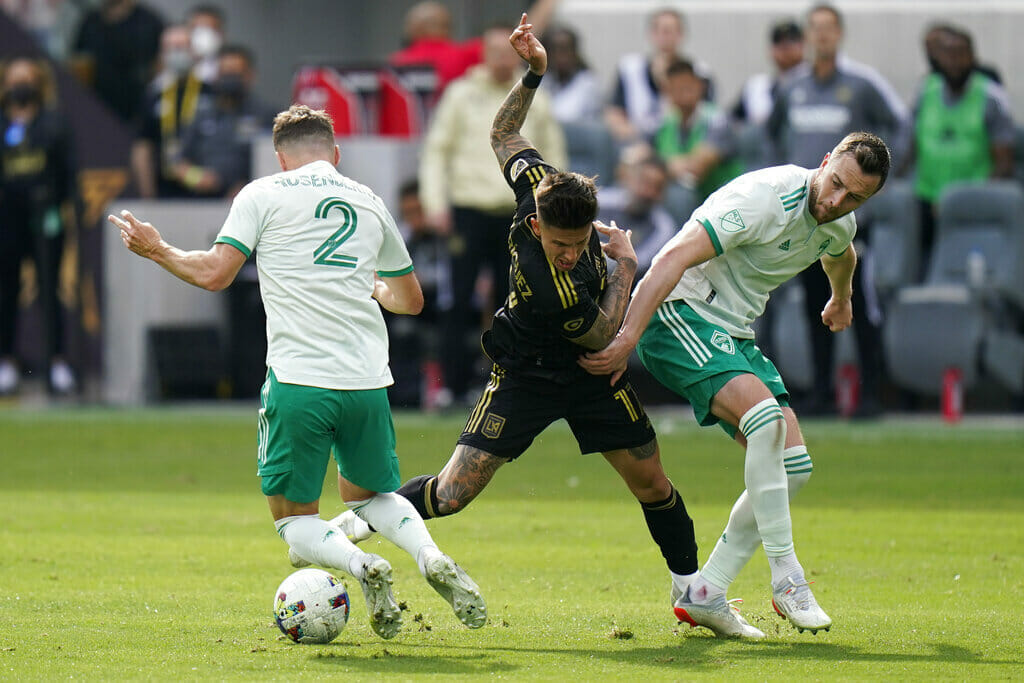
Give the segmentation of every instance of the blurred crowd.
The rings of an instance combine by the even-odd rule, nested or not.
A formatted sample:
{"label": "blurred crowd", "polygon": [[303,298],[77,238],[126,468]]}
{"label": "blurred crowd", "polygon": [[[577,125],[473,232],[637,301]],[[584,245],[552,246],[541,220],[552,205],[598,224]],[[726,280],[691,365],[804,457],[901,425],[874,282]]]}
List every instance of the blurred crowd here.
{"label": "blurred crowd", "polygon": [[[956,26],[936,21],[921,38],[930,69],[917,92],[905,98],[879,72],[846,56],[841,49],[846,37],[842,13],[826,3],[765,27],[769,46],[763,72],[749,76],[735,100],[725,102],[715,85],[714,55],[691,55],[687,48],[688,19],[675,8],[656,9],[646,19],[646,44],[620,56],[611,85],[586,64],[581,34],[555,20],[558,0],[540,0],[523,6],[549,53],[549,68],[523,131],[553,165],[598,175],[602,219],[632,230],[642,275],[657,252],[704,199],[724,183],[749,170],[786,162],[814,168],[846,132],[868,129],[890,142],[896,167],[917,198],[923,273],[934,238],[935,208],[945,186],[958,181],[1014,177],[1016,131],[997,65],[978,64],[972,35]],[[487,369],[477,344],[480,329],[507,294],[508,253],[504,238],[515,206],[487,144],[491,119],[524,67],[507,42],[513,24],[491,26],[475,37],[456,41],[447,5],[431,0],[415,4],[405,16],[402,47],[390,56],[391,65],[429,65],[437,77],[417,172],[404,179],[395,211],[408,240],[428,302],[423,317],[392,322],[396,402],[432,408],[472,401],[466,392]],[[54,48],[52,30],[59,0],[0,0],[1,6],[68,67],[134,133],[129,164],[135,193],[144,198],[230,197],[251,178],[251,141],[268,131],[274,111],[252,93],[258,75],[252,49],[226,42],[225,16],[216,5],[196,5],[171,22],[136,0],[104,0],[81,16],[65,55]],[[66,360],[56,289],[64,226],[74,218],[76,161],[67,122],[56,106],[52,60],[9,54],[0,67],[0,129],[3,133],[0,184],[0,395],[17,390],[20,374],[13,347],[18,294],[29,285],[21,264],[30,258],[45,314],[50,389],[56,393],[73,392],[76,380]],[[885,374],[880,338],[885,306],[863,278],[854,284],[862,415],[878,413]],[[809,268],[802,277],[815,377],[804,403],[809,410],[835,411],[833,335],[816,322],[828,287],[820,268]],[[858,247],[864,265],[870,260],[871,220],[860,220]],[[771,346],[773,335],[761,333],[760,344]]]}

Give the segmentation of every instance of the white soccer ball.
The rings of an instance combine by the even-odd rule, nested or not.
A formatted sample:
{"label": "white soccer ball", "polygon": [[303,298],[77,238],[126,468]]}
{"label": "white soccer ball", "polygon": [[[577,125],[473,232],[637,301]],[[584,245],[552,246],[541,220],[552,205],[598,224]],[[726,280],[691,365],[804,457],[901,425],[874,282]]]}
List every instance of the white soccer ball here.
{"label": "white soccer ball", "polygon": [[294,572],[282,582],[275,593],[274,606],[275,621],[282,632],[297,643],[310,644],[325,644],[336,638],[346,626],[349,614],[349,599],[344,583],[326,571],[314,568],[305,568]]}

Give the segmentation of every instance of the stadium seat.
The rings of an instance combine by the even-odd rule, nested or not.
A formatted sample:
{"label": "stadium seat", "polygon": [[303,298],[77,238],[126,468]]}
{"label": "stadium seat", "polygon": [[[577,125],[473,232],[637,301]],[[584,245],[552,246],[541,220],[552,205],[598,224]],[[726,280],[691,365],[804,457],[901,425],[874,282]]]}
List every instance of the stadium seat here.
{"label": "stadium seat", "polygon": [[891,306],[883,332],[883,342],[889,375],[897,385],[920,394],[936,396],[941,392],[944,372],[951,368],[961,369],[964,390],[975,386],[983,329],[983,312],[973,301],[970,291],[966,287],[955,285],[942,286],[921,286],[902,289]]}
{"label": "stadium seat", "polygon": [[901,288],[889,311],[883,340],[889,372],[898,385],[918,393],[936,395],[941,391],[943,373],[952,367],[961,370],[965,389],[974,385],[980,369],[1017,394],[1024,390],[1024,340],[1018,332],[1015,319],[1024,308],[1024,232],[1018,223],[1024,218],[1024,192],[1015,181],[994,181],[982,183],[959,183],[948,187],[939,199],[935,243],[924,285]]}
{"label": "stadium seat", "polygon": [[900,288],[917,282],[920,268],[920,232],[918,207],[910,182],[895,180],[886,185],[883,192],[857,210],[858,225],[870,225],[870,237],[871,257],[868,267],[877,291],[883,300],[890,300]]}
{"label": "stadium seat", "polygon": [[990,181],[983,183],[959,183],[949,186],[939,198],[935,242],[926,282],[933,284],[966,284],[985,289],[982,293],[989,302],[996,297],[1007,301],[1024,311],[1024,230],[1020,224],[1024,219],[1024,191],[1016,181]]}
{"label": "stadium seat", "polygon": [[573,171],[588,175],[597,175],[599,185],[614,185],[616,158],[616,146],[611,134],[602,122],[574,122],[572,123],[563,123],[563,130],[565,134],[570,167]]}

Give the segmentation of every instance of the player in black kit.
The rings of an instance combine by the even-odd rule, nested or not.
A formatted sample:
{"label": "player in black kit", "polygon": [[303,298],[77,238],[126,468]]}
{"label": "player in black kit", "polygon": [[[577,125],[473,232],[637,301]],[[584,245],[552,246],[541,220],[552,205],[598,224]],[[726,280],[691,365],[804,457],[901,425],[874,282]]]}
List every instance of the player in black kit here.
{"label": "player in black kit", "polygon": [[[653,428],[626,375],[611,387],[607,378],[588,375],[576,362],[582,353],[608,345],[620,327],[638,263],[627,232],[594,220],[598,209],[594,181],[580,174],[557,172],[519,132],[548,59],[525,16],[510,38],[513,47],[530,65],[530,71],[510,92],[494,120],[490,140],[506,179],[517,195],[517,209],[508,239],[511,257],[509,298],[496,313],[492,328],[483,337],[483,348],[494,364],[488,384],[470,416],[453,454],[440,474],[414,477],[397,491],[411,501],[425,519],[449,515],[462,510],[484,489],[498,468],[521,455],[540,432],[557,419],[567,420],[583,453],[602,452],[640,502],[651,534],[665,558],[673,579],[673,602],[698,570],[693,526],[682,499],[664,473]],[[348,512],[335,520],[353,541],[368,536],[367,526]],[[609,278],[604,255],[618,262]],[[602,249],[598,232],[609,238]]]}

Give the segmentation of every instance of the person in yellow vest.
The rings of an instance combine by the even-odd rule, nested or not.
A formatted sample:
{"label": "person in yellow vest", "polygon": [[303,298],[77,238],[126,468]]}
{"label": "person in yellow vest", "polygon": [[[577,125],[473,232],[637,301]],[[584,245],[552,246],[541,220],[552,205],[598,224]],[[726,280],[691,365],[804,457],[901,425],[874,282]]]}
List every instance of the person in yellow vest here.
{"label": "person in yellow vest", "polygon": [[935,207],[944,188],[952,182],[1012,177],[1015,131],[1005,90],[996,82],[976,69],[972,38],[966,31],[946,26],[936,41],[935,58],[937,70],[925,79],[914,110],[915,193],[920,203],[923,262],[928,260],[934,237]]}
{"label": "person in yellow vest", "polygon": [[210,86],[202,82],[193,69],[196,59],[191,49],[189,27],[183,24],[168,26],[161,35],[160,72],[147,88],[139,129],[131,150],[131,165],[138,194],[144,198],[175,198],[191,196],[191,192],[174,177],[173,167],[181,159],[181,137],[183,132],[193,121],[198,110],[200,98],[209,98],[212,93]]}

